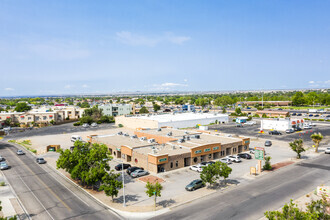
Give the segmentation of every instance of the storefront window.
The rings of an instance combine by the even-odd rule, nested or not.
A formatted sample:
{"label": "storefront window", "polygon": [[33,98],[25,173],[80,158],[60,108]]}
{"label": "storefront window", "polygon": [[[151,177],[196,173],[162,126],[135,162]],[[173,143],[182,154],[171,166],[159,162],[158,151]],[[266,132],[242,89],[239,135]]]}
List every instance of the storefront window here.
{"label": "storefront window", "polygon": [[178,161],[176,161],[176,167],[178,167]]}
{"label": "storefront window", "polygon": [[193,157],[195,158],[193,160],[195,164],[197,161],[197,157]]}
{"label": "storefront window", "polygon": [[171,162],[170,167],[173,168],[173,162]]}
{"label": "storefront window", "polygon": [[211,153],[210,155],[209,153],[208,158],[211,159],[212,157]]}

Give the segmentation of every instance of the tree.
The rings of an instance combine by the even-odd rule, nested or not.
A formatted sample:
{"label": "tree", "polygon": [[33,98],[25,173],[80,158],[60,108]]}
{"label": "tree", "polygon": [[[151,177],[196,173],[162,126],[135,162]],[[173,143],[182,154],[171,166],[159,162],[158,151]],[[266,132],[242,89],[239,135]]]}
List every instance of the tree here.
{"label": "tree", "polygon": [[88,102],[87,101],[83,101],[85,102],[79,103],[76,105],[82,108],[90,108],[90,106]]}
{"label": "tree", "polygon": [[154,206],[156,209],[156,199],[157,197],[161,197],[161,191],[163,188],[161,184],[157,182],[154,184],[153,184],[148,181],[146,185],[146,194],[150,197],[154,196]]}
{"label": "tree", "polygon": [[299,92],[296,92],[292,99],[292,105],[296,106],[300,106],[305,104],[306,102],[306,100],[304,95],[301,91],[297,91]]}
{"label": "tree", "polygon": [[144,114],[149,113],[148,109],[144,106],[140,109],[139,113],[142,114]]}
{"label": "tree", "polygon": [[268,156],[266,157],[265,158],[265,165],[263,167],[264,170],[271,170],[272,168],[271,163],[270,162],[271,158],[272,157]]}
{"label": "tree", "polygon": [[111,196],[113,202],[113,198],[118,196],[118,189],[122,188],[123,186],[122,182],[117,180],[120,175],[119,173],[116,174],[111,171],[110,170],[110,174],[107,174],[103,176],[102,180],[102,184],[99,189],[99,191],[101,191],[103,190],[107,196]]}
{"label": "tree", "polygon": [[241,108],[236,108],[235,111],[236,114],[239,115],[242,113],[241,110]]}
{"label": "tree", "polygon": [[228,178],[232,171],[232,167],[231,169],[226,163],[219,162],[215,162],[220,164],[218,165],[220,169],[219,170],[218,174],[219,178],[222,177],[224,178],[225,185],[226,183],[226,179]]}
{"label": "tree", "polygon": [[223,105],[222,109],[222,113],[226,113],[227,112],[225,107]]}
{"label": "tree", "polygon": [[25,103],[17,103],[17,104],[14,110],[17,112],[25,112],[30,110],[31,109],[31,105],[30,107],[27,103],[23,102]]}
{"label": "tree", "polygon": [[307,210],[305,211],[300,210],[297,205],[292,201],[291,199],[289,204],[285,204],[281,211],[268,211],[264,213],[265,217],[270,220],[286,220],[290,219],[303,220],[321,220],[330,219],[330,215],[328,214],[326,210],[330,205],[325,196],[322,196],[322,199],[316,201],[312,201],[312,202],[307,204]]}
{"label": "tree", "polygon": [[320,133],[315,133],[310,136],[313,141],[315,144],[315,152],[318,152],[318,149],[319,145],[323,138],[323,135],[319,132]]}
{"label": "tree", "polygon": [[217,173],[216,166],[214,164],[210,164],[210,165],[203,167],[203,169],[200,175],[200,177],[204,184],[209,183],[209,185],[210,185],[214,184],[216,179],[217,179]]}
{"label": "tree", "polygon": [[85,123],[90,124],[94,122],[93,118],[90,116],[84,116],[80,118],[80,120],[79,118],[80,124],[84,124]]}
{"label": "tree", "polygon": [[156,112],[162,108],[157,104],[154,104],[153,107],[154,111]]}
{"label": "tree", "polygon": [[301,153],[305,151],[305,149],[303,147],[303,140],[301,139],[298,139],[294,140],[295,141],[289,143],[290,146],[293,151],[297,153],[297,158],[300,159],[301,157]]}

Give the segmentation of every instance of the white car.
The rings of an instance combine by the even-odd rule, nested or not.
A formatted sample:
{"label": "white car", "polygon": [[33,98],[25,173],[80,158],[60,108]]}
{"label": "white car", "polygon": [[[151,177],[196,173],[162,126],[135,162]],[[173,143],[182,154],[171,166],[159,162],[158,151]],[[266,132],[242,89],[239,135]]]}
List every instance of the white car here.
{"label": "white car", "polygon": [[330,154],[330,147],[327,147],[325,150],[325,154]]}
{"label": "white car", "polygon": [[202,166],[197,165],[193,165],[189,167],[191,170],[199,172],[202,172],[203,168]]}
{"label": "white car", "polygon": [[256,122],[254,121],[249,121],[244,124],[248,125],[256,125]]}
{"label": "white car", "polygon": [[0,170],[4,170],[9,169],[9,167],[6,162],[0,162]]}
{"label": "white car", "polygon": [[231,160],[226,158],[221,158],[219,161],[223,163],[230,164],[232,164]]}
{"label": "white car", "polygon": [[311,129],[313,127],[309,124],[304,124],[304,127],[302,128],[307,129]]}
{"label": "white car", "polygon": [[230,155],[225,157],[233,162],[237,163],[241,162],[240,157],[236,155]]}
{"label": "white car", "polygon": [[88,123],[84,123],[83,126],[84,128],[88,128],[89,126],[89,124]]}
{"label": "white car", "polygon": [[17,155],[24,155],[25,153],[21,150],[17,150]]}
{"label": "white car", "polygon": [[97,122],[96,124],[95,122],[91,124],[92,127],[96,127],[97,126]]}

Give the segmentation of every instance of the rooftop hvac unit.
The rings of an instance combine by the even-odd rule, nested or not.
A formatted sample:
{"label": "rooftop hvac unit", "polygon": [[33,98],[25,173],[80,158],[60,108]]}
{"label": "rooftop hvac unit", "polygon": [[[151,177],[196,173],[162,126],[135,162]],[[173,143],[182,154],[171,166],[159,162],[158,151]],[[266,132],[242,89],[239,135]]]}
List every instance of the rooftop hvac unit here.
{"label": "rooftop hvac unit", "polygon": [[188,132],[186,131],[183,133],[188,134]]}
{"label": "rooftop hvac unit", "polygon": [[153,154],[156,154],[157,152],[156,148],[155,150],[154,148],[152,151]]}
{"label": "rooftop hvac unit", "polygon": [[182,143],[186,140],[183,139],[178,139],[178,143]]}
{"label": "rooftop hvac unit", "polygon": [[176,149],[175,145],[172,145],[172,149],[175,150]]}
{"label": "rooftop hvac unit", "polygon": [[196,134],[198,135],[195,135],[196,140],[197,139],[200,139],[200,135]]}
{"label": "rooftop hvac unit", "polygon": [[129,134],[127,133],[125,133],[124,136],[129,137]]}
{"label": "rooftop hvac unit", "polygon": [[160,128],[156,130],[159,132],[163,130]]}
{"label": "rooftop hvac unit", "polygon": [[166,136],[172,136],[172,132],[169,132],[169,134],[168,132]]}
{"label": "rooftop hvac unit", "polygon": [[148,138],[145,137],[142,137],[141,136],[140,141],[144,141]]}
{"label": "rooftop hvac unit", "polygon": [[190,136],[188,136],[187,135],[186,140],[190,140]]}
{"label": "rooftop hvac unit", "polygon": [[120,131],[116,134],[119,135],[123,135],[123,133],[124,132]]}
{"label": "rooftop hvac unit", "polygon": [[148,143],[154,143],[155,141],[155,139],[151,138],[153,139],[148,139]]}
{"label": "rooftop hvac unit", "polygon": [[137,138],[137,135],[133,135],[132,134],[131,139]]}

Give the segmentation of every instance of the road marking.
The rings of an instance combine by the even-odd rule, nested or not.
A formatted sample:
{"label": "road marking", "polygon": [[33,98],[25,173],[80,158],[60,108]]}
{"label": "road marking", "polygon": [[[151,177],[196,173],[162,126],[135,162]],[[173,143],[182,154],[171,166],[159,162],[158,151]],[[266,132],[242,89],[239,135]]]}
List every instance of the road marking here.
{"label": "road marking", "polygon": [[[33,174],[42,185],[44,185],[45,188],[59,201],[69,210],[71,210],[71,208],[62,200],[56,195],[54,191],[47,186],[31,169],[32,168],[29,168],[26,164],[22,162],[23,165]],[[8,149],[12,154],[16,156],[13,151],[12,151]]]}
{"label": "road marking", "polygon": [[27,188],[35,198],[40,204],[46,212],[50,217],[52,220],[55,220],[47,210],[41,202],[33,192],[27,185],[21,177],[16,171],[17,170],[14,170],[16,174]]}

